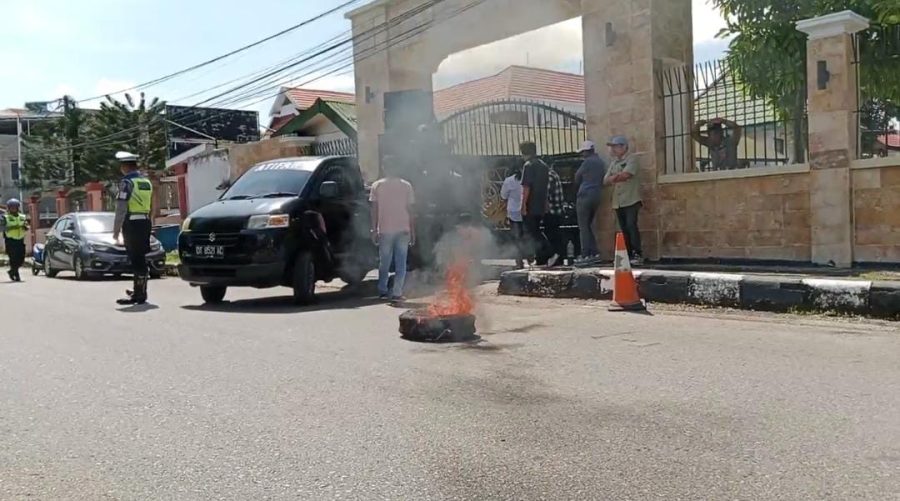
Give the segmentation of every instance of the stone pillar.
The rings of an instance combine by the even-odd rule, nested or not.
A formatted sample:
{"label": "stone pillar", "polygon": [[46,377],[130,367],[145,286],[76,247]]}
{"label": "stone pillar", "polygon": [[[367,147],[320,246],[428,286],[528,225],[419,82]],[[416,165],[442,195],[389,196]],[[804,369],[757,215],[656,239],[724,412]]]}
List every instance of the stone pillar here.
{"label": "stone pillar", "polygon": [[[411,42],[405,44],[395,39],[409,38],[408,32],[414,23],[422,23],[425,13],[396,24],[386,30],[378,28],[384,23],[409,9],[409,5],[383,2],[375,2],[347,15],[352,21],[354,37],[355,79],[358,131],[358,158],[363,174],[368,181],[376,180],[379,170],[379,136],[384,133],[384,93],[394,91],[419,89],[432,91],[432,76],[443,57],[436,55],[423,44]],[[387,51],[384,47],[393,47]]]}
{"label": "stone pillar", "polygon": [[856,154],[858,132],[856,113],[858,106],[858,87],[854,56],[853,34],[869,27],[869,20],[850,11],[845,11],[798,22],[797,29],[808,34],[807,57],[810,187],[812,261],[817,264],[831,264],[846,268],[853,264],[853,222],[851,177],[850,166]]}
{"label": "stone pillar", "polygon": [[56,197],[56,207],[57,215],[60,217],[66,214],[70,211],[69,206],[68,193],[66,189],[62,189],[57,192]]}
{"label": "stone pillar", "polygon": [[[660,259],[660,227],[657,198],[657,176],[664,171],[666,147],[663,137],[665,133],[664,107],[658,87],[657,72],[668,67],[693,64],[691,0],[658,0],[636,1],[581,0],[582,10],[587,126],[588,137],[603,146],[611,135],[626,135],[631,143],[632,153],[638,157],[641,168],[640,174],[644,208],[639,218],[645,257],[652,259]],[[608,194],[597,218],[601,237],[598,243],[603,255],[610,259],[614,249],[615,222]]]}
{"label": "stone pillar", "polygon": [[104,184],[97,182],[90,182],[85,185],[86,199],[86,211],[93,212],[98,212],[103,211],[103,204]]}

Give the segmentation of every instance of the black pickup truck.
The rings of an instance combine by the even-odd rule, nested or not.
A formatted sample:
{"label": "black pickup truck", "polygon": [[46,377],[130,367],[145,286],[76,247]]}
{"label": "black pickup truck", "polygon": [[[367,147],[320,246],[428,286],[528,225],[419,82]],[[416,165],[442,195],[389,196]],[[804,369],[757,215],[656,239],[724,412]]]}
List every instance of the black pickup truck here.
{"label": "black pickup truck", "polygon": [[238,178],[216,202],[196,210],[184,222],[179,240],[180,267],[179,272],[182,279],[199,288],[205,303],[220,303],[224,298],[228,287],[243,286],[259,288],[287,286],[292,288],[295,302],[303,305],[314,299],[316,281],[339,279],[351,284],[360,282],[377,263],[377,251],[369,239],[370,215],[366,189],[355,157],[289,157],[260,163]]}

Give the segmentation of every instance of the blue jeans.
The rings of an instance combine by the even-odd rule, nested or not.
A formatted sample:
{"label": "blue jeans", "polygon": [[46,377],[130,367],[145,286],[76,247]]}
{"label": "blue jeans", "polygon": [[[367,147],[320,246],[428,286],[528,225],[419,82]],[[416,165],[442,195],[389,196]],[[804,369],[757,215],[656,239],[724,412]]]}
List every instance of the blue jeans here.
{"label": "blue jeans", "polygon": [[404,284],[407,272],[407,259],[410,242],[410,234],[407,232],[382,234],[379,237],[379,268],[378,291],[380,295],[387,295],[390,268],[393,262],[395,273],[392,296],[399,297],[403,295]]}

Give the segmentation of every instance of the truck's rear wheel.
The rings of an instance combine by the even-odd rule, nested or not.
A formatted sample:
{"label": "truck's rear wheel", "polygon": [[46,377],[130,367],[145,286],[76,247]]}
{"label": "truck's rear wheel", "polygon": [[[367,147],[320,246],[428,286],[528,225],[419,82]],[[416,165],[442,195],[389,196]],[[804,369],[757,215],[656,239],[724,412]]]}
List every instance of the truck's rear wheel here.
{"label": "truck's rear wheel", "polygon": [[206,304],[218,304],[222,303],[227,291],[227,287],[211,286],[201,286],[200,288],[201,296]]}
{"label": "truck's rear wheel", "polygon": [[297,257],[294,264],[292,280],[293,292],[293,299],[295,304],[302,305],[311,303],[315,298],[315,290],[316,276],[315,263],[312,254],[308,252],[301,252]]}

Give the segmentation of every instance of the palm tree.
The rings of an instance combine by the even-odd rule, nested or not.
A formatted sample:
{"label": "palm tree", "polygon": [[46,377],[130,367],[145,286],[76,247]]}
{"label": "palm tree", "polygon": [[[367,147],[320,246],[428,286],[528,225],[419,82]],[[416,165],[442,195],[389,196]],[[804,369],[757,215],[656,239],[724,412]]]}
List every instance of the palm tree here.
{"label": "palm tree", "polygon": [[92,150],[93,160],[96,167],[93,172],[95,180],[105,180],[114,179],[119,175],[114,157],[115,151],[128,151],[139,155],[141,167],[148,171],[157,171],[165,168],[166,154],[166,140],[164,114],[165,102],[156,97],[149,101],[142,92],[137,103],[132,95],[126,93],[123,102],[106,95],[106,101],[101,103],[100,110],[92,116],[91,134],[95,139],[95,146]]}

